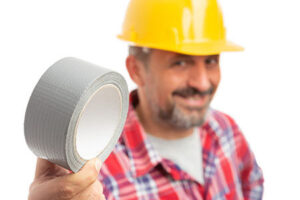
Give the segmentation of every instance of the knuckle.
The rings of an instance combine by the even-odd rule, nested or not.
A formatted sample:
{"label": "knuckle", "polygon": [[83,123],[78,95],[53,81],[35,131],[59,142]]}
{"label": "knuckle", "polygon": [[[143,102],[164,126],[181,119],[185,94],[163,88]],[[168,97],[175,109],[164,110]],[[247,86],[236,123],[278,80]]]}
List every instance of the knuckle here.
{"label": "knuckle", "polygon": [[106,200],[106,198],[104,194],[103,193],[99,199],[102,200]]}
{"label": "knuckle", "polygon": [[93,193],[91,197],[92,200],[97,200],[101,199],[102,195],[103,194],[97,193]]}
{"label": "knuckle", "polygon": [[101,183],[97,180],[96,179],[94,186],[93,184],[94,188],[95,191],[100,193],[101,195],[103,192],[103,188]]}
{"label": "knuckle", "polygon": [[90,173],[87,174],[86,179],[88,182],[95,182],[93,181],[97,180],[98,174],[96,170],[91,170]]}
{"label": "knuckle", "polygon": [[102,195],[99,191],[95,191],[95,189],[94,184],[89,187],[77,197],[79,198],[77,199],[81,199],[79,200],[84,199],[93,200],[97,200],[101,199],[101,195]]}
{"label": "knuckle", "polygon": [[29,191],[30,193],[34,190],[35,184],[35,182],[32,182],[29,187]]}
{"label": "knuckle", "polygon": [[97,198],[97,200],[101,199],[102,195],[102,187],[99,181],[96,181],[91,185],[90,190],[91,199],[96,200]]}
{"label": "knuckle", "polygon": [[34,198],[32,197],[34,192],[34,191],[34,182],[30,184],[29,189],[28,200],[30,200]]}
{"label": "knuckle", "polygon": [[92,196],[93,200],[97,200],[101,199],[101,194],[97,193],[93,194],[93,198]]}
{"label": "knuckle", "polygon": [[58,188],[61,199],[69,199],[73,197],[76,193],[77,192],[73,189],[75,188],[71,186],[73,185],[64,182],[61,182],[58,184]]}

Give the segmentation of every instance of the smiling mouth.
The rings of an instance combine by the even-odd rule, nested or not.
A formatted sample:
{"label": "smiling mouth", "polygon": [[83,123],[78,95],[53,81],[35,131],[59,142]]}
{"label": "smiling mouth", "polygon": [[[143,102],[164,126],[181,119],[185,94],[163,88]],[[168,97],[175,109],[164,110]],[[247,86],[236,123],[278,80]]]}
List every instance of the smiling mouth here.
{"label": "smiling mouth", "polygon": [[184,106],[191,108],[201,108],[205,107],[208,104],[209,100],[209,95],[198,95],[188,96],[174,95],[175,100],[180,104],[182,104]]}

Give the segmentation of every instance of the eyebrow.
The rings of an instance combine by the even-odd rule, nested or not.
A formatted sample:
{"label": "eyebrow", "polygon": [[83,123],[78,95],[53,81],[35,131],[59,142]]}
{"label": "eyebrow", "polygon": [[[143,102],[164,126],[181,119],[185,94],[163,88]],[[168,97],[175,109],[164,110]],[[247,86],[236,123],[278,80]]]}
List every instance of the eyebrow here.
{"label": "eyebrow", "polygon": [[178,53],[177,52],[173,58],[189,58],[194,57],[192,55],[182,54]]}
{"label": "eyebrow", "polygon": [[[191,58],[196,56],[184,54],[176,53],[172,59],[181,58]],[[219,54],[216,54],[212,55],[208,55],[205,57],[210,58],[219,57]]]}

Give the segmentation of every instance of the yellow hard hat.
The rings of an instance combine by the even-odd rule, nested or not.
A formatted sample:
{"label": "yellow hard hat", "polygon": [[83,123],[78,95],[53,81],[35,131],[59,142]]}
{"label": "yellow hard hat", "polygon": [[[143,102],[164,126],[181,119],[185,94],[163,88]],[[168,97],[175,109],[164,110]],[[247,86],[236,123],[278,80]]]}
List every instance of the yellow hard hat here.
{"label": "yellow hard hat", "polygon": [[226,36],[222,13],[218,5],[217,0],[131,0],[129,4],[123,25],[122,31],[118,38],[134,44],[132,45],[171,51],[191,55],[207,55],[218,54],[224,51],[241,51],[243,48],[233,43],[226,40]]}

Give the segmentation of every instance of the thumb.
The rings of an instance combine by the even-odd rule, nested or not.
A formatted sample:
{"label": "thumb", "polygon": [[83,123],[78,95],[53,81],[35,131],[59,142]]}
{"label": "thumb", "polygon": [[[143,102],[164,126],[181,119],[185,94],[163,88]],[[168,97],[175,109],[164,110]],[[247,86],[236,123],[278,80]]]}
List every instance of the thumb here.
{"label": "thumb", "polygon": [[71,174],[68,175],[64,177],[66,182],[67,182],[71,183],[73,188],[75,188],[76,191],[81,191],[89,186],[97,180],[98,176],[101,166],[101,162],[98,158],[94,158],[86,163],[77,173]]}
{"label": "thumb", "polygon": [[87,172],[89,170],[93,169],[93,170],[95,169],[97,173],[97,176],[99,172],[102,165],[102,164],[99,158],[95,157],[97,158],[94,158],[86,162],[84,166],[76,173],[74,174],[83,174]]}

